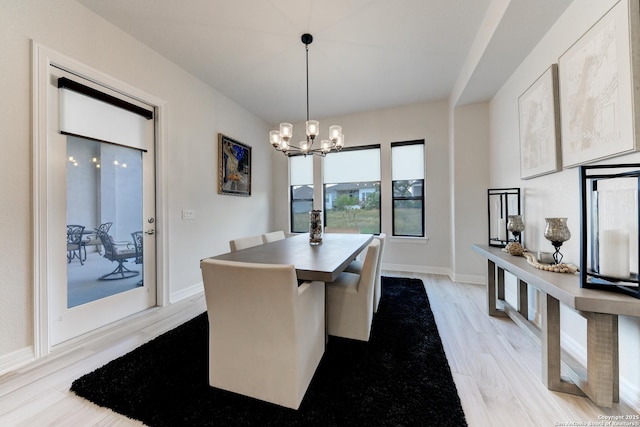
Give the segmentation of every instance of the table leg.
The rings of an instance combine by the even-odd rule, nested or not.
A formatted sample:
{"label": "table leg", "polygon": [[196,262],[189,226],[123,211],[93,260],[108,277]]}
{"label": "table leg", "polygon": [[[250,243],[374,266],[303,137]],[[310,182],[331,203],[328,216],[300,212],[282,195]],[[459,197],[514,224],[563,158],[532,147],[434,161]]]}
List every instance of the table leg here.
{"label": "table leg", "polygon": [[499,267],[497,267],[497,298],[500,300],[505,300],[505,272],[503,268]]}
{"label": "table leg", "polygon": [[554,389],[561,381],[561,354],[560,331],[560,316],[559,301],[545,293],[541,293],[542,338],[541,336],[543,383],[550,389]]}
{"label": "table leg", "polygon": [[561,377],[561,352],[560,325],[560,304],[558,300],[544,292],[540,292],[541,296],[541,301],[542,333],[541,337],[542,355],[542,380],[546,387],[551,390],[579,395],[585,395],[576,384],[568,381],[564,381]]}
{"label": "table leg", "polygon": [[492,260],[487,260],[487,305],[488,315],[492,316],[496,315],[496,285],[495,264]]}
{"label": "table leg", "polygon": [[[496,274],[496,266],[494,262],[490,260],[487,260],[487,304],[488,314],[491,316],[506,316],[503,310],[497,309],[497,294],[496,281],[497,283],[498,290],[501,286],[504,294],[504,273],[502,269],[498,268],[498,274]],[[502,277],[502,285],[500,285],[500,277]],[[500,275],[499,271],[502,271],[502,275]]]}
{"label": "table leg", "polygon": [[618,348],[618,315],[590,312],[584,313],[587,319],[587,375],[586,394],[599,406],[611,407],[614,402],[619,402],[619,371]]}
{"label": "table leg", "polygon": [[524,318],[528,320],[528,287],[527,283],[520,279],[518,279],[518,287],[517,291],[518,303],[518,311]]}

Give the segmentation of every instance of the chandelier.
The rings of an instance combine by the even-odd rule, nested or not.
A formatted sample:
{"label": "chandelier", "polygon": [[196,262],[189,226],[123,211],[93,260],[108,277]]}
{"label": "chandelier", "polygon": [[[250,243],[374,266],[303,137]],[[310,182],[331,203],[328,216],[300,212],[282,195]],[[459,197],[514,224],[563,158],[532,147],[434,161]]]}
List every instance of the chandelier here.
{"label": "chandelier", "polygon": [[306,125],[306,140],[300,142],[298,146],[290,144],[293,133],[293,125],[289,123],[281,123],[279,131],[275,130],[270,131],[270,144],[277,150],[288,156],[295,153],[300,153],[306,156],[309,154],[318,155],[323,157],[332,150],[340,151],[344,145],[344,137],[341,126],[335,125],[329,127],[329,139],[325,140],[321,140],[319,148],[313,148],[314,142],[319,133],[319,121],[309,119],[309,45],[313,40],[312,35],[306,33],[301,36],[301,41],[305,44],[306,58],[306,94],[307,106]]}

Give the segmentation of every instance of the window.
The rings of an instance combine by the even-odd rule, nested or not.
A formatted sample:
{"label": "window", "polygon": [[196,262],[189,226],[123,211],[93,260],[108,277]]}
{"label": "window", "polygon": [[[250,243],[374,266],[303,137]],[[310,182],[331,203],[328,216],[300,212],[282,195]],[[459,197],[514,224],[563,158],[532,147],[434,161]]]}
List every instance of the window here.
{"label": "window", "polygon": [[313,208],[313,156],[307,156],[298,155],[289,157],[290,177],[290,224],[291,232],[309,232],[309,213]]}
{"label": "window", "polygon": [[324,201],[325,227],[345,229],[355,229],[362,233],[368,233],[379,234],[381,229],[380,198],[380,145],[351,148],[346,148],[339,152],[329,153],[324,159]]}
{"label": "window", "polygon": [[393,224],[392,235],[398,236],[424,237],[424,140],[418,141],[391,143],[392,177],[392,204],[393,208],[392,212]]}

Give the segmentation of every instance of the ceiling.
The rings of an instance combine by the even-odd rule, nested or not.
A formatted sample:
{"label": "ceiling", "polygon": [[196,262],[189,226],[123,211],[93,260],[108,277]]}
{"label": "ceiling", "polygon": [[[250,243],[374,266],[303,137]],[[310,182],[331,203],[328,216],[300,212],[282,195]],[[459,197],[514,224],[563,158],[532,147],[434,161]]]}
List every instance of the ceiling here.
{"label": "ceiling", "polygon": [[315,38],[309,46],[309,69],[310,117],[317,119],[445,99],[458,87],[457,104],[488,101],[573,0],[164,0],[76,0],[183,68],[268,123],[304,121],[306,114],[305,68],[305,48],[299,37],[308,32]]}

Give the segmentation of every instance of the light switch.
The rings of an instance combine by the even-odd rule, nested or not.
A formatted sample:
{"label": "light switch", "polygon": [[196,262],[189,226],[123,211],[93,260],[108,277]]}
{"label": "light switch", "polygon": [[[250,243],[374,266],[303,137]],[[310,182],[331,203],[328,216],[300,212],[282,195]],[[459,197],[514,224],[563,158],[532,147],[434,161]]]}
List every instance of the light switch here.
{"label": "light switch", "polygon": [[195,211],[193,210],[183,209],[182,212],[182,219],[185,220],[191,220],[195,219]]}

